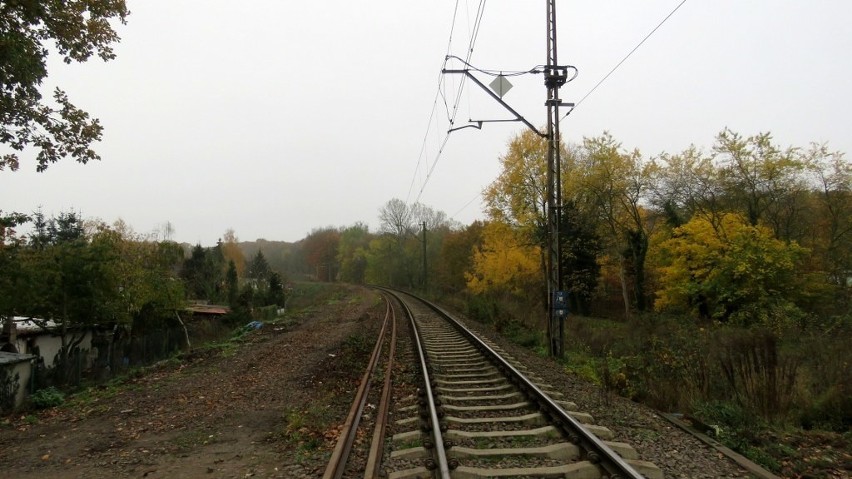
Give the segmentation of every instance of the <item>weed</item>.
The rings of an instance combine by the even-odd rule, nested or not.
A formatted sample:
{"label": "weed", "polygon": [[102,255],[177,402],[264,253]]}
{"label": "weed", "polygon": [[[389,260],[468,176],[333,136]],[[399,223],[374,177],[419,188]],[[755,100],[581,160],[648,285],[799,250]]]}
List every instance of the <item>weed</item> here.
{"label": "weed", "polygon": [[42,389],[30,395],[30,403],[37,409],[44,409],[61,405],[65,400],[65,394],[53,386],[48,388]]}

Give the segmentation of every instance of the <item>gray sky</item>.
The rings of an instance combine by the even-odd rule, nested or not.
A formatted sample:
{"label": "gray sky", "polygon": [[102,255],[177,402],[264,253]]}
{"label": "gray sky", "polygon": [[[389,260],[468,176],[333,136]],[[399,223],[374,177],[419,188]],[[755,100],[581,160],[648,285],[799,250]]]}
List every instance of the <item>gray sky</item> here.
{"label": "gray sky", "polygon": [[[211,245],[230,227],[243,240],[265,239],[296,241],[317,227],[350,225],[358,220],[376,228],[379,208],[392,197],[421,202],[466,224],[484,216],[478,195],[499,173],[498,157],[523,126],[515,123],[487,124],[482,131],[467,129],[451,134],[440,158],[437,153],[447,131],[447,112],[441,99],[430,123],[456,0],[407,1],[157,0],[127,0],[132,13],[126,26],[121,26],[117,60],[66,66],[54,57],[45,90],[61,85],[75,104],[99,118],[105,127],[104,140],[96,146],[104,161],[83,166],[66,160],[37,175],[32,154],[23,158],[19,172],[0,172],[0,210],[32,212],[41,204],[48,215],[71,209],[111,222],[120,217],[142,233],[172,222],[176,240]],[[832,149],[851,152],[852,140],[847,116],[852,109],[852,28],[852,3],[847,1],[689,0],[628,60],[561,124],[567,142],[609,131],[628,149],[639,148],[646,156],[681,151],[692,143],[709,149],[716,134],[726,126],[746,136],[769,130],[780,145],[807,146],[811,141],[828,142]],[[576,65],[580,76],[560,90],[563,101],[578,101],[679,4],[680,0],[561,1],[557,2],[560,63]],[[486,3],[471,63],[479,68],[523,71],[545,62],[545,1],[491,0]],[[505,100],[537,126],[545,123],[545,90],[539,75],[516,78]],[[457,125],[468,119],[495,119],[509,116],[470,82],[461,96]],[[479,0],[460,0],[450,52],[464,57]],[[460,78],[449,76],[440,82],[451,103]]]}

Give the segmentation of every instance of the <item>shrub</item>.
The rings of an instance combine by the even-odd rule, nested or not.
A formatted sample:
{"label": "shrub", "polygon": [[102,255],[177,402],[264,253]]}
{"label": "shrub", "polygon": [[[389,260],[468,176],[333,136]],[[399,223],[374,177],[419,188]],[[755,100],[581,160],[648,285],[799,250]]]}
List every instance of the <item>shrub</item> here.
{"label": "shrub", "polygon": [[44,409],[58,406],[64,403],[65,395],[61,391],[54,387],[49,387],[37,391],[30,396],[30,401],[33,406],[38,409]]}

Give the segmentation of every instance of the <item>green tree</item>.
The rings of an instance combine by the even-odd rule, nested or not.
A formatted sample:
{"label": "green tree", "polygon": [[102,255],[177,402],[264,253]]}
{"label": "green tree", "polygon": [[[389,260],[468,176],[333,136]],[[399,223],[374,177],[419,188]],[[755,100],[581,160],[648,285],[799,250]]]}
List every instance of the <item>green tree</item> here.
{"label": "green tree", "polygon": [[280,274],[276,272],[272,272],[269,276],[268,281],[268,289],[265,301],[266,305],[274,305],[280,308],[285,306],[286,297],[284,283]]}
{"label": "green tree", "polygon": [[124,23],[129,13],[123,0],[82,0],[60,1],[17,0],[0,2],[0,107],[0,142],[15,151],[0,156],[0,170],[8,168],[14,171],[19,167],[19,153],[31,146],[37,149],[37,171],[43,171],[52,163],[69,156],[82,164],[100,158],[89,146],[101,138],[102,128],[99,122],[72,104],[65,92],[58,88],[53,93],[54,105],[44,102],[39,87],[47,76],[47,58],[51,47],[55,48],[66,63],[83,62],[95,54],[105,61],[115,58],[112,45],[120,39],[111,24],[112,19]]}
{"label": "green tree", "polygon": [[228,267],[225,278],[228,304],[232,307],[235,305],[239,295],[239,282],[236,265],[233,260],[229,260]]}
{"label": "green tree", "polygon": [[365,283],[367,263],[367,251],[369,247],[369,243],[373,236],[370,234],[368,226],[362,223],[357,223],[340,231],[340,238],[338,250],[338,262],[340,265],[340,280],[342,281],[360,284]]}
{"label": "green tree", "polygon": [[247,277],[256,281],[260,281],[265,282],[271,272],[269,265],[262,251],[258,250],[257,252],[248,266]]}
{"label": "green tree", "polygon": [[184,262],[181,275],[186,285],[187,294],[192,298],[204,300],[215,301],[226,299],[222,297],[224,292],[222,286],[224,282],[225,267],[224,258],[219,245],[212,248],[205,248],[198,244],[192,250],[189,257]]}

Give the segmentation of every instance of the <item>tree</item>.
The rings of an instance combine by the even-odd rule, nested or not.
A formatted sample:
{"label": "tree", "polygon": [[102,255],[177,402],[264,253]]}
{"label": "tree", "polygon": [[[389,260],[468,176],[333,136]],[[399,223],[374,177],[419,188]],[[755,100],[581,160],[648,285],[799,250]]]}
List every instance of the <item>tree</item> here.
{"label": "tree", "polygon": [[[488,216],[495,221],[501,221],[518,228],[526,234],[529,240],[546,247],[544,234],[547,230],[546,207],[546,196],[547,188],[546,175],[548,146],[547,140],[530,131],[526,130],[513,138],[509,145],[508,150],[499,160],[501,164],[501,174],[482,192],[486,203]],[[563,153],[562,158],[566,159],[568,155]]]}
{"label": "tree", "polygon": [[566,288],[569,294],[570,310],[586,316],[591,315],[592,300],[597,286],[601,268],[598,259],[603,250],[603,244],[593,222],[585,221],[578,208],[569,201],[563,205],[564,212],[561,216],[560,231],[560,239],[562,243],[562,271]]}
{"label": "tree", "polygon": [[72,104],[65,92],[58,88],[53,93],[54,106],[44,103],[39,87],[47,76],[47,59],[51,42],[66,63],[84,62],[95,54],[105,61],[115,58],[112,45],[120,39],[110,23],[114,19],[124,24],[129,13],[124,0],[87,0],[53,1],[17,0],[0,3],[0,60],[0,142],[15,151],[0,156],[0,169],[18,170],[19,164],[19,153],[31,146],[37,149],[37,171],[43,171],[52,163],[69,156],[82,164],[100,158],[90,145],[101,138],[102,128],[99,122]]}
{"label": "tree", "polygon": [[584,138],[581,153],[575,156],[566,173],[566,184],[565,203],[574,205],[579,210],[590,210],[602,229],[598,232],[609,249],[610,256],[618,262],[626,316],[630,316],[630,302],[627,283],[627,271],[622,257],[628,260],[633,278],[633,296],[636,307],[640,312],[646,309],[645,266],[649,245],[649,236],[652,225],[642,204],[650,189],[653,164],[644,164],[639,150],[623,151],[621,145],[606,131],[600,137]]}
{"label": "tree", "polygon": [[782,149],[773,143],[771,133],[763,133],[745,138],[727,128],[717,135],[714,151],[714,161],[719,171],[718,177],[729,206],[726,210],[742,212],[752,226],[763,222],[771,226],[777,238],[788,240],[801,239],[802,233],[795,228],[800,225],[805,203],[801,201],[807,190],[802,173],[804,165],[796,148]]}
{"label": "tree", "polygon": [[852,269],[852,165],[841,152],[832,152],[824,145],[813,144],[805,154],[805,164],[814,185],[814,199],[816,205],[809,230],[814,237],[809,242],[833,284],[848,294],[850,289],[848,278]]}
{"label": "tree", "polygon": [[365,282],[367,263],[367,251],[369,247],[369,243],[372,238],[367,225],[362,223],[357,223],[349,227],[343,228],[340,235],[337,260],[340,265],[340,280],[353,283],[361,284]]}
{"label": "tree", "polygon": [[531,286],[541,286],[538,264],[539,247],[527,244],[524,235],[502,222],[493,221],[486,224],[482,231],[482,246],[474,252],[472,268],[466,275],[468,289],[475,294],[496,294],[527,295]]}
{"label": "tree", "polygon": [[466,287],[465,273],[471,271],[473,262],[473,253],[482,245],[482,232],[485,225],[480,221],[475,221],[470,225],[458,231],[452,231],[448,232],[442,243],[440,252],[433,268],[438,285],[447,293],[456,293],[464,291]]}
{"label": "tree", "polygon": [[228,269],[226,273],[225,279],[227,291],[227,296],[228,304],[232,307],[236,304],[239,294],[239,285],[237,269],[233,260],[229,260],[228,265]]}
{"label": "tree", "polygon": [[667,262],[662,271],[661,286],[655,307],[660,310],[675,309],[691,311],[703,320],[733,321],[741,324],[766,323],[795,314],[801,314],[795,304],[796,298],[802,298],[810,285],[803,284],[798,275],[800,264],[807,251],[794,242],[788,243],[774,238],[771,230],[764,226],[753,226],[746,217],[736,214],[725,214],[716,228],[705,218],[696,218],[675,230],[674,236],[662,245]]}
{"label": "tree", "polygon": [[314,229],[303,241],[302,245],[305,255],[305,260],[307,265],[314,274],[317,280],[331,282],[335,281],[339,271],[338,262],[338,251],[340,240],[340,233],[336,228],[330,227]]}
{"label": "tree", "polygon": [[224,281],[225,264],[220,245],[212,248],[205,248],[198,244],[191,250],[190,257],[184,261],[181,275],[186,285],[186,290],[190,297],[202,300],[217,301],[222,299],[222,285]]}
{"label": "tree", "polygon": [[280,308],[285,306],[285,302],[286,300],[284,284],[282,277],[276,271],[269,274],[268,283],[269,285],[266,300],[266,305],[274,305]]}
{"label": "tree", "polygon": [[412,211],[405,202],[396,198],[390,200],[381,208],[379,217],[380,221],[380,231],[401,238],[414,233],[415,229]]}
{"label": "tree", "polygon": [[258,281],[266,281],[271,271],[268,263],[262,251],[259,249],[249,265],[247,275],[248,278]]}
{"label": "tree", "polygon": [[225,231],[223,236],[222,247],[222,253],[226,262],[233,262],[238,276],[243,277],[245,276],[246,260],[244,255],[238,244],[239,240],[234,230],[230,228]]}

